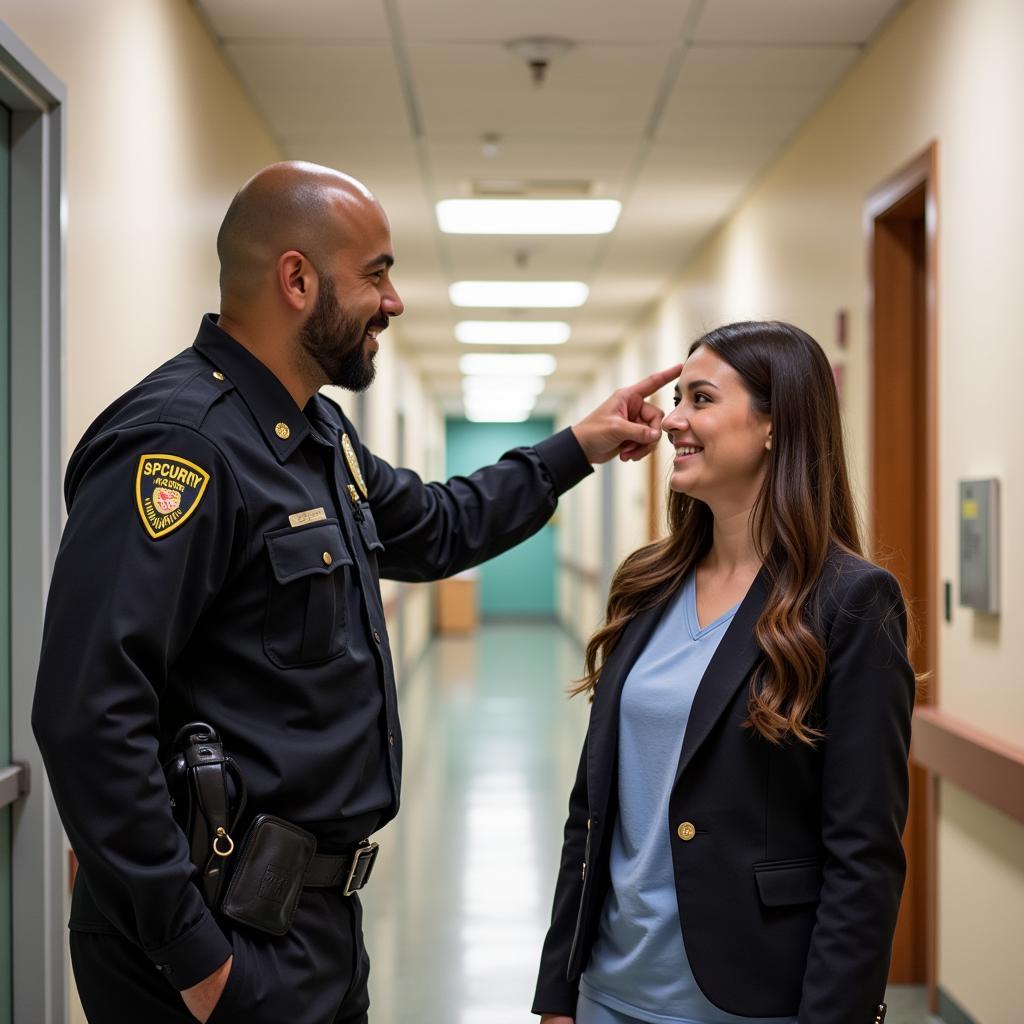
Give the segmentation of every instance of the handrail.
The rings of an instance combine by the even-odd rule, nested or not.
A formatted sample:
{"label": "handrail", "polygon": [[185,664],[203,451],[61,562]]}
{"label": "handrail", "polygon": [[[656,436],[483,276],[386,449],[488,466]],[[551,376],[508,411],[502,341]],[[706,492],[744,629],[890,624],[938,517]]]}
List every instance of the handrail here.
{"label": "handrail", "polygon": [[951,782],[1018,821],[1024,824],[1024,749],[966,723],[931,705],[915,709],[911,751],[911,758],[942,778]]}
{"label": "handrail", "polygon": [[588,568],[572,560],[563,557],[558,560],[558,567],[576,576],[583,582],[596,587],[600,587],[602,580],[601,574],[598,570]]}
{"label": "handrail", "polygon": [[30,792],[30,776],[28,764],[14,763],[0,770],[0,808],[5,808]]}

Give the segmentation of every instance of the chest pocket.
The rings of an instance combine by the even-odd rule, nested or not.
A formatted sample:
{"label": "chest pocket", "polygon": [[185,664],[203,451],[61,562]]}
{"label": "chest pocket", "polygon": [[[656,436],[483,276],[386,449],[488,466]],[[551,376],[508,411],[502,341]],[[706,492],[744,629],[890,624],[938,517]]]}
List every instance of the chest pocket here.
{"label": "chest pocket", "polygon": [[357,506],[359,510],[355,516],[363,541],[369,552],[374,553],[384,550],[384,544],[380,541],[375,521],[368,502],[362,502]]}
{"label": "chest pocket", "polygon": [[296,529],[288,528],[264,534],[271,574],[263,638],[266,654],[276,665],[286,668],[322,662],[344,654],[349,644],[349,620],[348,597],[353,561],[337,521],[329,520]]}

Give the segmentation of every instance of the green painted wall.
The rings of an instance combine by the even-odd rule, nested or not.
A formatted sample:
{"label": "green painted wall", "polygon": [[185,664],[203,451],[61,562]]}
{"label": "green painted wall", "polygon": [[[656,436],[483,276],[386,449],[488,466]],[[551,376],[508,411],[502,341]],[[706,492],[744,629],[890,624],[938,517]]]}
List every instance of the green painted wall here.
{"label": "green painted wall", "polygon": [[[479,568],[480,580],[478,593],[480,614],[485,617],[518,616],[555,616],[555,527],[547,524],[534,536],[510,551],[484,564]],[[464,419],[447,419],[446,424],[446,475],[465,475],[496,460],[511,448],[531,445],[551,434],[554,428],[552,420],[538,418],[519,423],[472,423]]]}

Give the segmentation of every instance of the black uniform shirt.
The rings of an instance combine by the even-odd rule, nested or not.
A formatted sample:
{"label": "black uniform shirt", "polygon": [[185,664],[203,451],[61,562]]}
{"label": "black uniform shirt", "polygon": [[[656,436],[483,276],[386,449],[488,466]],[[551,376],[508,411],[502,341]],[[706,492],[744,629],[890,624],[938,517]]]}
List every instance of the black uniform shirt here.
{"label": "black uniform shirt", "polygon": [[398,811],[402,751],[394,679],[378,579],[435,580],[479,563],[526,539],[549,519],[559,495],[591,470],[568,429],[467,477],[432,485],[371,455],[337,405],[318,394],[300,411],[276,376],[207,317],[193,347],[170,360],[111,406],[91,426],[70,459],[65,486],[69,516],[56,562],[47,609],[33,721],[63,821],[81,864],[71,928],[114,928],[138,943],[178,989],[197,983],[227,958],[231,948],[198,894],[183,833],[173,824],[161,762],[178,727],[195,718],[212,723],[245,775],[252,812],[272,813],[315,829],[326,847],[363,838]]}

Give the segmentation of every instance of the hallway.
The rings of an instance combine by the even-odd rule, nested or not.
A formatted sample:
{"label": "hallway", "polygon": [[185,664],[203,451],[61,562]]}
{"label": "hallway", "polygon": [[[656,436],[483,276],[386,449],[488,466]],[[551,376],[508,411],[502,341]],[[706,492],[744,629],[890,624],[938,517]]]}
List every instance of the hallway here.
{"label": "hallway", "polygon": [[[581,671],[582,651],[556,624],[486,624],[473,638],[437,638],[401,686],[405,750],[403,805],[399,818],[377,836],[382,845],[373,880],[363,894],[366,939],[371,958],[371,1020],[383,1024],[518,1024],[539,1019],[529,1015],[540,948],[546,930],[568,796],[586,726],[588,704],[565,699],[565,685]],[[901,985],[889,990],[887,1024],[928,1024],[923,989]]]}
{"label": "hallway", "polygon": [[564,685],[579,671],[580,651],[573,641],[554,624],[489,624],[473,637],[436,640],[400,688],[405,752],[402,812],[379,836],[381,850],[373,879],[364,894],[366,938],[371,957],[371,1019],[392,1024],[445,1020],[458,1024],[507,1024],[528,1019],[540,947],[547,925],[567,800],[586,724],[587,704],[565,700]]}

